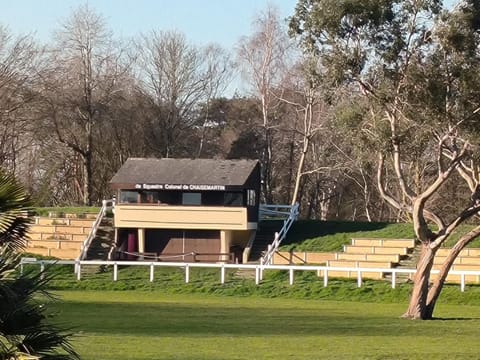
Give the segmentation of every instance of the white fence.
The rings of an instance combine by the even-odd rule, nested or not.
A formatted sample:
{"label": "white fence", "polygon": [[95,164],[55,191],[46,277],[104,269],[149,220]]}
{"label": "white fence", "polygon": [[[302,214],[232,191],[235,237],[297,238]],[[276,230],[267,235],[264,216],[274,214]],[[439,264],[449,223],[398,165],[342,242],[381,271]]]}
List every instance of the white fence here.
{"label": "white fence", "polygon": [[[226,269],[249,269],[255,272],[255,282],[258,286],[263,278],[264,271],[278,271],[285,270],[289,272],[289,284],[294,285],[295,271],[313,271],[318,274],[322,274],[324,287],[328,286],[329,278],[328,271],[343,272],[353,272],[357,273],[357,286],[361,287],[363,282],[362,273],[367,272],[371,273],[376,272],[386,274],[391,274],[391,287],[396,288],[398,274],[413,274],[417,271],[414,269],[392,268],[365,268],[343,267],[313,266],[277,265],[230,264],[208,263],[159,262],[123,261],[91,261],[69,260],[38,260],[34,258],[21,258],[21,271],[23,271],[23,266],[28,264],[40,266],[42,272],[45,270],[45,265],[74,265],[77,270],[76,274],[77,280],[81,280],[81,267],[86,265],[107,266],[113,266],[113,281],[118,281],[118,266],[146,266],[150,268],[150,274],[149,281],[154,282],[155,267],[171,267],[184,269],[185,277],[185,283],[189,283],[190,279],[190,268],[216,268],[220,270],[220,283],[225,284]],[[465,275],[473,275],[480,276],[480,271],[460,270],[451,270],[448,274],[453,274],[460,275],[460,289],[464,293],[466,284]],[[432,270],[431,274],[437,274],[439,270]]]}

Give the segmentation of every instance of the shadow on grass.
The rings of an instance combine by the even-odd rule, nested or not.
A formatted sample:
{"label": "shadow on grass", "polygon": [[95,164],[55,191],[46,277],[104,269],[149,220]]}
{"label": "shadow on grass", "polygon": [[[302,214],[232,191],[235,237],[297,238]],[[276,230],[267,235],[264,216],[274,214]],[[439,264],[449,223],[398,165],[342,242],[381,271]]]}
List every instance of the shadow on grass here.
{"label": "shadow on grass", "polygon": [[[345,306],[326,304],[325,307],[285,308],[268,307],[264,308],[252,307],[238,307],[211,305],[190,305],[170,303],[88,303],[67,301],[54,306],[61,315],[62,321],[66,321],[77,331],[100,334],[124,334],[146,336],[191,336],[195,337],[226,336],[271,336],[292,334],[310,336],[354,336],[403,337],[418,333],[418,326],[410,326],[411,322],[395,318],[395,312],[379,315],[373,307],[381,305],[375,304],[353,304]],[[435,336],[439,332],[439,328],[426,325],[423,334]],[[445,330],[450,327],[445,323]],[[225,298],[226,305],[230,299]]]}

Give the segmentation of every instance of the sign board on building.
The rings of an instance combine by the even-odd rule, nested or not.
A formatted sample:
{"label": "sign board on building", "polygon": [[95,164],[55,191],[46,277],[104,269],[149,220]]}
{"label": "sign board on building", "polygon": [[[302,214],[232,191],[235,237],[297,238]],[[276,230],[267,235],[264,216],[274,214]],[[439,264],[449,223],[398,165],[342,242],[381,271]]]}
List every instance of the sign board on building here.
{"label": "sign board on building", "polygon": [[135,187],[136,189],[151,190],[173,190],[194,191],[226,191],[226,185],[192,184],[136,184]]}

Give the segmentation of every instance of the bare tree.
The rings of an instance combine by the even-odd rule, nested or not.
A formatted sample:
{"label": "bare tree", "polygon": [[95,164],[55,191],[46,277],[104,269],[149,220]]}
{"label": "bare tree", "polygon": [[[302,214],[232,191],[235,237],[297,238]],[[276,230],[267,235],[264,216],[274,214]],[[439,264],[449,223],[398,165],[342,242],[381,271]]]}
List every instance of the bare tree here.
{"label": "bare tree", "polygon": [[273,7],[268,7],[253,23],[253,34],[242,39],[239,43],[237,51],[238,62],[243,72],[244,78],[249,81],[253,92],[260,99],[262,117],[260,125],[263,133],[263,149],[261,158],[262,168],[262,191],[266,202],[272,202],[273,160],[273,133],[277,125],[273,119],[274,108],[278,106],[279,100],[271,91],[279,84],[285,69],[285,65],[289,58],[288,52],[291,48],[291,44],[287,36],[287,32],[279,18],[278,10]]}
{"label": "bare tree", "polygon": [[[183,34],[174,31],[166,32],[159,32],[153,31],[147,35],[143,35],[137,45],[139,53],[138,71],[140,81],[142,85],[141,90],[150,97],[152,112],[150,122],[150,133],[147,142],[153,154],[168,157],[180,154],[181,136],[194,125],[197,119],[195,112],[200,104],[209,101],[221,87],[225,75],[227,71],[225,61],[221,59],[222,54],[219,48],[212,47],[208,50],[204,50],[188,44]],[[220,56],[219,58],[214,58],[215,54]]]}
{"label": "bare tree", "polygon": [[[287,78],[282,84],[284,88],[280,97],[282,101],[294,107],[295,114],[293,117],[298,120],[287,122],[287,131],[293,132],[293,142],[299,144],[299,155],[295,172],[293,193],[291,199],[292,205],[299,201],[299,195],[300,185],[303,177],[316,172],[329,169],[329,167],[321,166],[319,167],[311,166],[306,169],[306,162],[311,149],[312,142],[322,129],[326,130],[326,123],[328,119],[328,106],[324,100],[324,96],[322,92],[321,84],[317,75],[318,60],[314,57],[310,56],[305,58],[290,71]],[[285,87],[290,90],[285,92]],[[300,136],[298,141],[296,135]]]}
{"label": "bare tree", "polygon": [[38,81],[38,72],[41,67],[42,57],[42,49],[36,45],[32,37],[28,35],[13,37],[6,27],[0,26],[0,165],[21,176],[25,173],[22,160],[28,153],[32,143],[30,135],[32,127],[32,108],[34,103],[38,98],[35,87]]}
{"label": "bare tree", "polygon": [[119,93],[118,78],[123,75],[128,67],[122,61],[122,51],[118,49],[112,39],[112,35],[106,28],[102,17],[90,9],[86,4],[73,11],[57,33],[55,46],[50,51],[52,65],[49,72],[45,73],[43,91],[45,103],[47,125],[60,142],[77,154],[81,160],[81,177],[78,181],[82,188],[81,195],[83,204],[88,205],[92,204],[93,162],[94,147],[99,145],[94,142],[97,129],[108,106]]}
{"label": "bare tree", "polygon": [[221,124],[210,123],[210,104],[213,99],[217,98],[220,94],[224,92],[233,73],[233,65],[227,52],[222,48],[217,45],[211,44],[204,49],[204,64],[205,94],[205,101],[203,115],[203,121],[201,127],[200,139],[198,148],[197,157],[201,157],[203,150],[205,140],[206,132],[209,126],[215,127]]}

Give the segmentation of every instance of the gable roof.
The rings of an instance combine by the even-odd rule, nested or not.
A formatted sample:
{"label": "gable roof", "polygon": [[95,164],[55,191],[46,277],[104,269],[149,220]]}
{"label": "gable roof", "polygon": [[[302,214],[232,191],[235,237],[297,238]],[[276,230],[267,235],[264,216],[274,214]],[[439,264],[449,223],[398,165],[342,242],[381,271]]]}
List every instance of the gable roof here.
{"label": "gable roof", "polygon": [[181,159],[165,158],[161,159],[153,158],[129,158],[112,178],[111,182],[112,186],[117,188],[120,186],[140,184],[187,184],[239,186],[243,186],[259,162],[256,160],[227,160],[205,159]]}

